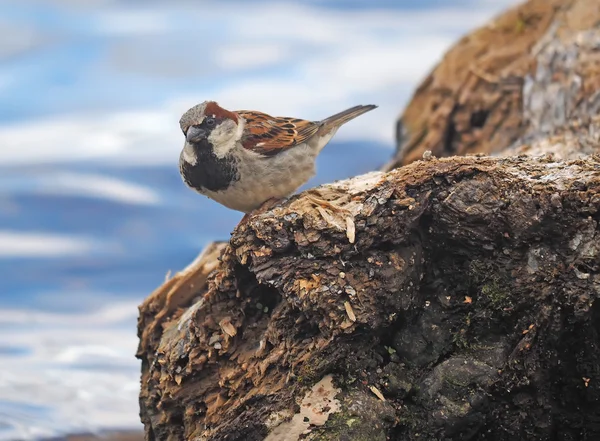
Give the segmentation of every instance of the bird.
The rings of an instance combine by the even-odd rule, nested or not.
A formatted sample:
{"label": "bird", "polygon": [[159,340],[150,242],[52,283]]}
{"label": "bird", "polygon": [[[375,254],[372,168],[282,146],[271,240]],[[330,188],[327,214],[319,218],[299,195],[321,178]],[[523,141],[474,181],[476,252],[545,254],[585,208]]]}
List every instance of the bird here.
{"label": "bird", "polygon": [[246,214],[240,224],[254,212],[263,210],[290,196],[316,173],[315,159],[343,124],[378,107],[374,105],[357,105],[319,121],[313,121],[289,117],[275,117],[259,111],[248,110],[228,111],[214,101],[205,101],[188,109],[180,119],[179,124],[185,138],[184,145],[179,157],[179,169],[184,182],[191,189],[229,208]]}

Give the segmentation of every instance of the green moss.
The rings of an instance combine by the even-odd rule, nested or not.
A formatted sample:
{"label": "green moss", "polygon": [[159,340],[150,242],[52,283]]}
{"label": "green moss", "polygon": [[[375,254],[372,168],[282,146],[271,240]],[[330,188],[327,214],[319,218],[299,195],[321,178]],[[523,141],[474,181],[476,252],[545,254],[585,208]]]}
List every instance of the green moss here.
{"label": "green moss", "polygon": [[527,26],[527,22],[521,17],[520,16],[515,25],[515,32],[518,34],[523,33]]}
{"label": "green moss", "polygon": [[324,426],[311,428],[311,432],[305,440],[322,441],[341,440],[364,441],[386,441],[390,431],[397,423],[397,414],[395,408],[387,402],[383,402],[360,386],[360,390],[353,390],[339,393],[336,397],[341,402],[341,407],[338,412],[331,414]]}
{"label": "green moss", "polygon": [[329,362],[318,357],[314,357],[301,365],[296,374],[296,380],[299,384],[304,385],[312,385],[317,382],[322,378],[324,372],[329,364]]}
{"label": "green moss", "polygon": [[484,282],[489,276],[489,267],[483,262],[478,260],[474,260],[470,262],[468,271],[469,281],[469,285],[473,287],[477,286]]}
{"label": "green moss", "polygon": [[347,420],[346,419],[346,423],[350,429],[354,425],[359,421],[355,418],[351,418]]}
{"label": "green moss", "polygon": [[343,410],[335,414],[332,414],[326,424],[323,428],[314,428],[307,439],[313,441],[330,441],[336,439],[350,439],[353,441],[386,441],[387,437],[383,427],[375,427],[371,420],[365,421],[355,415],[350,415]]}
{"label": "green moss", "polygon": [[318,375],[308,366],[303,366],[300,371],[296,376],[296,382],[301,385],[305,385],[306,386],[311,385],[318,381]]}
{"label": "green moss", "polygon": [[515,32],[518,34],[525,32],[526,30],[534,24],[535,19],[533,15],[526,16],[521,13],[520,13],[517,20],[515,24]]}
{"label": "green moss", "polygon": [[469,347],[469,345],[468,341],[466,337],[466,333],[467,333],[466,329],[459,329],[453,336],[453,342],[455,346],[461,349],[465,349]]}
{"label": "green moss", "polygon": [[500,310],[513,306],[508,291],[501,286],[497,278],[495,278],[489,282],[481,287],[481,294],[488,299],[492,308],[496,310]]}
{"label": "green moss", "polygon": [[452,337],[452,340],[455,346],[460,349],[468,349],[471,345],[467,337],[468,330],[471,324],[471,320],[472,314],[470,311],[464,318],[464,327],[462,327],[455,332]]}
{"label": "green moss", "polygon": [[479,300],[488,302],[491,310],[500,311],[511,308],[513,305],[510,296],[510,290],[508,287],[508,281],[503,278],[491,264],[475,260],[470,263],[469,270],[469,285],[471,290],[476,291],[480,294]]}
{"label": "green moss", "polygon": [[[414,431],[419,431],[423,426],[423,415],[417,412],[412,411],[410,406],[403,406],[401,410],[397,413],[397,420],[396,427],[400,426],[404,428],[409,432]],[[424,440],[428,440],[425,437]]]}
{"label": "green moss", "polygon": [[454,386],[462,390],[463,389],[468,388],[470,384],[470,382],[460,383],[462,382],[457,381],[455,377],[444,376],[443,379],[446,383],[452,386]]}

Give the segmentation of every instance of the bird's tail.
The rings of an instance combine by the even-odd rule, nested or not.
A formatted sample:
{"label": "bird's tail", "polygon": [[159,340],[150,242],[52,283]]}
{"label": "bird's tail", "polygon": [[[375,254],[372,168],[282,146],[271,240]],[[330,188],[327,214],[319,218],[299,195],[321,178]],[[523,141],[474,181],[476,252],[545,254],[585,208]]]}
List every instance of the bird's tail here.
{"label": "bird's tail", "polygon": [[361,115],[378,107],[379,106],[373,105],[358,105],[338,113],[327,118],[321,121],[321,125],[322,129],[325,133],[332,129],[337,128],[351,120]]}

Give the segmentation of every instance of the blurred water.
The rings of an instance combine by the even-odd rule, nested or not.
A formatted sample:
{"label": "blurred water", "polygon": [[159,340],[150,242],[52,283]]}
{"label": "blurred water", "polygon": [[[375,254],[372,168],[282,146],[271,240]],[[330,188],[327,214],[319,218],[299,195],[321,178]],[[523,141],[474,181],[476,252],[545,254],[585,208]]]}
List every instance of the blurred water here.
{"label": "blurred water", "polygon": [[279,115],[318,119],[353,105],[375,103],[381,107],[343,127],[319,160],[319,173],[310,186],[379,168],[392,154],[394,121],[418,81],[457,37],[515,1],[473,0],[317,0],[298,2],[80,0],[0,0],[0,331],[0,440],[29,439],[90,430],[139,428],[138,410],[139,366],[135,358],[137,304],[163,280],[168,270],[176,271],[186,265],[209,240],[226,239],[241,216],[185,189],[179,177],[176,163],[183,139],[176,122],[188,107],[210,97],[229,109],[252,108]]}

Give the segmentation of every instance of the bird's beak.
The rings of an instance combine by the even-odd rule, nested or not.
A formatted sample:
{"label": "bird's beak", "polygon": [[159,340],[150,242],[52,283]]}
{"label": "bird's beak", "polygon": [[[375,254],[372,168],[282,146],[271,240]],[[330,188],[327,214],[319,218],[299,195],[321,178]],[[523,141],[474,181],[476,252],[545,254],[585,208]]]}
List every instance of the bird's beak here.
{"label": "bird's beak", "polygon": [[187,142],[192,143],[198,142],[203,140],[206,139],[207,135],[206,131],[203,129],[194,126],[190,126],[186,134],[186,138]]}

